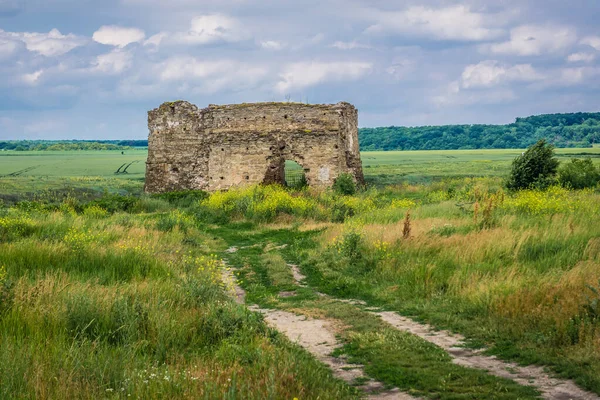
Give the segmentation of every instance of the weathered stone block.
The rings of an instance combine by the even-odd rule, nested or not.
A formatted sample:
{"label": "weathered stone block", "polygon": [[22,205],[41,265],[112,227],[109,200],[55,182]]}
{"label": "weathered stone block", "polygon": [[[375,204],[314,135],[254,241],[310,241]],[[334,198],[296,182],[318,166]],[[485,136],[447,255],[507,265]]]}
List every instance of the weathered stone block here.
{"label": "weathered stone block", "polygon": [[148,113],[149,141],[145,192],[156,193],[178,190],[221,190],[236,186],[260,183],[284,183],[284,160],[294,160],[304,168],[308,185],[322,187],[330,186],[341,173],[350,173],[359,184],[364,182],[358,142],[357,111],[351,104],[342,102],[332,105],[310,105],[298,103],[249,103],[222,106],[212,105],[202,110],[184,100],[164,104]]}

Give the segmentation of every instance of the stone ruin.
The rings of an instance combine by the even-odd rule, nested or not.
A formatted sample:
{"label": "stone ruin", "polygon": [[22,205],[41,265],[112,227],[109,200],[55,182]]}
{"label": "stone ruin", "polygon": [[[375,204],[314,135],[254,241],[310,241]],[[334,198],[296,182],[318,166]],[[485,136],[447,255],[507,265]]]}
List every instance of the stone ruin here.
{"label": "stone ruin", "polygon": [[231,105],[211,105],[203,110],[183,100],[164,104],[148,113],[149,139],[145,191],[151,193],[185,190],[198,190],[213,191],[251,184],[285,183],[285,160],[293,160],[303,168],[308,185],[315,187],[330,187],[341,173],[350,173],[357,183],[364,183],[358,140],[357,111],[351,104],[343,102],[332,105],[311,105],[299,103],[258,103]]}

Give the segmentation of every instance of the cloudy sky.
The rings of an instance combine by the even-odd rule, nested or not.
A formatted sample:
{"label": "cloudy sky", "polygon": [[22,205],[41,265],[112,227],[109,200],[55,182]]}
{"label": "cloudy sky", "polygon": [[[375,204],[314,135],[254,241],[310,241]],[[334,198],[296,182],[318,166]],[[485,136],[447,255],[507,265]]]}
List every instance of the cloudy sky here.
{"label": "cloudy sky", "polygon": [[184,99],[199,105],[286,100],[319,103],[351,102],[359,108],[360,126],[419,125],[466,123],[508,123],[516,117],[542,113],[600,110],[600,0],[585,0],[267,0],[0,0],[0,139],[80,138],[89,139],[146,138],[146,111],[165,101]]}

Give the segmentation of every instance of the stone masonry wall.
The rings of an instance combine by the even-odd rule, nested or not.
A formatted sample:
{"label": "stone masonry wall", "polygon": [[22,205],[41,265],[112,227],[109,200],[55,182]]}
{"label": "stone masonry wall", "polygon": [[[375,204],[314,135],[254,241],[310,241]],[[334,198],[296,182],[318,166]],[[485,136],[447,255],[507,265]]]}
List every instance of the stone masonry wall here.
{"label": "stone masonry wall", "polygon": [[294,160],[303,167],[309,185],[319,187],[331,186],[340,173],[349,173],[360,183],[364,182],[358,142],[357,111],[350,103],[340,103],[333,105],[310,105],[298,103],[258,103],[218,106],[214,105],[201,109],[185,101],[164,104],[148,113],[149,142],[145,190],[151,193],[157,193],[178,190],[202,190],[215,191],[237,186],[260,183],[284,183],[284,160]]}

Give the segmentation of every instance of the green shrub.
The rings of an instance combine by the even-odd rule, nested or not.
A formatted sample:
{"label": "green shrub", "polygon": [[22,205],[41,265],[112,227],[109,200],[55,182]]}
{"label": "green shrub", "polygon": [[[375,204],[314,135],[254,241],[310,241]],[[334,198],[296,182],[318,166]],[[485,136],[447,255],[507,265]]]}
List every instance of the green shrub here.
{"label": "green shrub", "polygon": [[35,225],[34,220],[29,217],[18,214],[16,215],[7,215],[4,217],[0,217],[0,242],[7,241],[11,241],[19,238],[31,236],[35,230]]}
{"label": "green shrub", "polygon": [[510,190],[519,190],[531,188],[543,189],[549,187],[554,181],[559,162],[555,157],[554,150],[554,146],[547,143],[543,139],[527,149],[524,153],[513,161],[511,172],[506,182],[506,187]]}
{"label": "green shrub", "polygon": [[257,333],[262,334],[266,334],[266,329],[262,321],[262,316],[247,309],[231,302],[223,304],[213,303],[208,305],[206,311],[196,323],[197,334],[201,339],[204,346],[214,349],[225,339],[229,339],[228,344],[239,342],[244,342],[248,337]]}
{"label": "green shrub", "polygon": [[14,207],[15,209],[26,213],[37,212],[41,212],[47,210],[48,208],[44,203],[37,201],[33,201],[23,200],[25,201],[20,201],[15,204]]}
{"label": "green shrub", "polygon": [[581,189],[596,186],[600,181],[600,168],[595,166],[590,158],[584,159],[572,159],[570,163],[563,164],[559,170],[559,182],[562,186],[574,189]]}
{"label": "green shrub", "polygon": [[158,198],[150,197],[144,197],[140,198],[135,207],[134,210],[137,213],[149,213],[166,212],[170,211],[173,207],[168,201]]}
{"label": "green shrub", "polygon": [[59,211],[65,214],[74,216],[78,213],[83,212],[83,207],[77,198],[70,196],[66,196],[63,200],[58,207]]}
{"label": "green shrub", "polygon": [[359,231],[355,229],[350,229],[342,235],[340,239],[335,240],[334,244],[339,254],[353,261],[360,259],[362,255],[363,237]]}
{"label": "green shrub", "polygon": [[95,205],[104,209],[110,213],[113,213],[121,211],[128,212],[132,212],[134,209],[138,201],[138,198],[131,196],[124,196],[116,194],[105,194],[100,198],[91,202],[89,206]]}
{"label": "green shrub", "polygon": [[108,212],[104,209],[96,205],[93,205],[86,207],[83,212],[83,214],[87,217],[91,219],[101,219],[107,216]]}
{"label": "green shrub", "polygon": [[191,275],[184,278],[181,283],[181,291],[185,294],[184,298],[185,306],[190,307],[198,307],[207,304],[226,301],[227,297],[221,287],[217,284],[212,284],[202,277],[200,277],[193,275]]}
{"label": "green shrub", "polygon": [[182,232],[186,232],[194,226],[194,218],[187,214],[178,210],[174,210],[167,214],[160,215],[156,223],[155,227],[159,230],[164,232],[168,232],[172,231],[175,227],[179,227]]}
{"label": "green shrub", "polygon": [[333,185],[333,190],[337,193],[343,195],[354,195],[357,190],[356,184],[352,175],[346,173],[342,173],[344,174],[339,175],[335,181]]}
{"label": "green shrub", "polygon": [[184,191],[177,191],[151,195],[154,198],[165,200],[174,205],[178,207],[188,207],[194,204],[207,198],[210,195],[206,192],[198,190],[188,190]]}
{"label": "green shrub", "polygon": [[308,186],[308,182],[305,174],[303,173],[300,177],[299,179],[292,183],[287,185],[290,189],[296,190],[300,190],[304,189]]}
{"label": "green shrub", "polygon": [[221,219],[243,216],[249,219],[261,221],[269,221],[282,214],[292,215],[302,217],[307,217],[315,215],[317,211],[317,202],[303,192],[293,192],[279,185],[268,185],[266,186],[251,186],[240,188],[233,188],[227,191],[211,193],[209,197],[199,203],[200,209],[196,210],[196,217],[201,221],[207,221],[211,218],[209,213],[201,210],[203,208]]}
{"label": "green shrub", "polygon": [[346,219],[355,215],[355,209],[343,202],[335,202],[331,209],[331,221],[340,223],[345,221]]}

